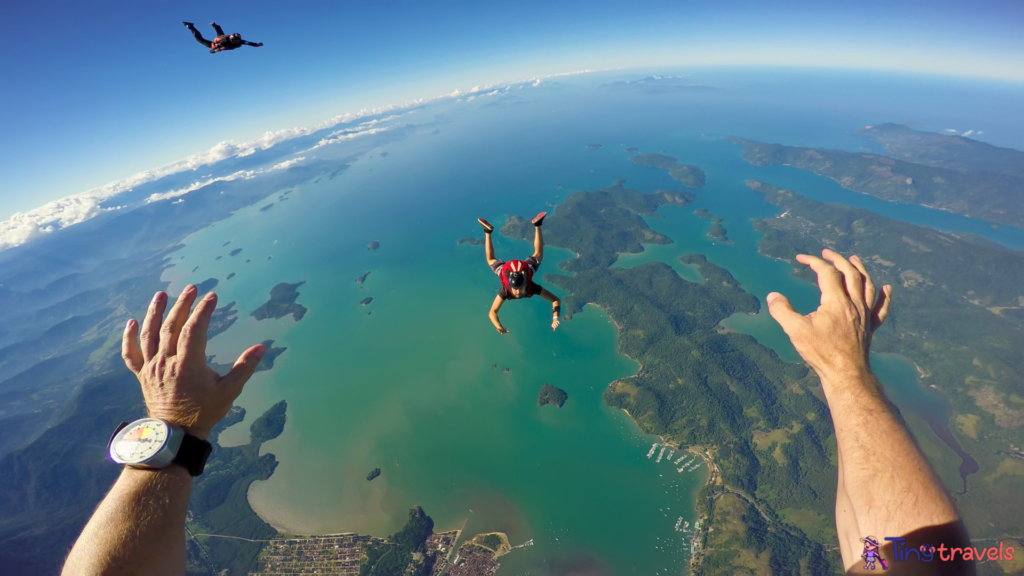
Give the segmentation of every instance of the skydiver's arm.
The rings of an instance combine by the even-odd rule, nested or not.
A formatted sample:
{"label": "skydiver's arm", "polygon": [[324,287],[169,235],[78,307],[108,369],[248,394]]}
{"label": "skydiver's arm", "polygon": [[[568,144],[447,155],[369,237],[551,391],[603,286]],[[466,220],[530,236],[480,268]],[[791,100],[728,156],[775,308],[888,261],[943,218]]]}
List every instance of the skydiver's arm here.
{"label": "skydiver's arm", "polygon": [[539,295],[543,298],[551,302],[552,302],[553,316],[552,326],[553,330],[557,328],[560,322],[560,301],[558,297],[543,287]]}
{"label": "skydiver's arm", "polygon": [[159,471],[138,470],[126,467],[93,515],[71,552],[63,569],[62,575],[149,574],[183,575],[186,565],[186,553],[185,540],[182,535],[192,483],[192,478],[184,467],[174,465]]}
{"label": "skydiver's arm", "polygon": [[[832,416],[840,464],[837,500],[837,529],[845,569],[852,570],[860,563],[853,554],[864,549],[860,539],[872,535],[881,540],[883,556],[891,557],[891,543],[882,540],[887,537],[906,537],[912,549],[926,542],[948,547],[969,545],[965,528],[954,504],[907,429],[893,411],[869,365],[870,337],[888,315],[891,287],[877,291],[860,259],[854,256],[850,261],[827,249],[820,258],[799,254],[796,261],[810,267],[817,275],[822,295],[819,309],[806,316],[797,313],[782,294],[768,294],[769,311],[790,338],[797,351],[817,373]],[[937,562],[941,567],[914,561],[901,569],[900,574],[937,573],[974,574],[974,563]]]}
{"label": "skydiver's arm", "polygon": [[259,47],[263,46],[263,43],[255,43],[243,40],[243,44],[246,45],[255,47]]}
{"label": "skydiver's arm", "polygon": [[[226,414],[265,353],[265,346],[252,346],[240,356],[228,374],[222,377],[206,365],[206,341],[211,316],[216,307],[216,295],[210,292],[189,314],[197,295],[197,289],[191,285],[185,288],[165,321],[163,317],[167,302],[167,295],[160,291],[154,297],[141,330],[141,347],[138,322],[129,321],[123,334],[122,354],[127,366],[139,379],[149,416],[182,426],[188,433],[205,440],[213,426]],[[62,575],[184,574],[186,566],[185,524],[192,479],[185,467],[173,465],[160,471],[139,470],[126,467],[83,530],[66,560]]]}
{"label": "skydiver's arm", "polygon": [[498,312],[505,300],[498,294],[493,302],[489,314],[489,318],[499,333],[503,334],[508,332],[501,324],[498,316]]}

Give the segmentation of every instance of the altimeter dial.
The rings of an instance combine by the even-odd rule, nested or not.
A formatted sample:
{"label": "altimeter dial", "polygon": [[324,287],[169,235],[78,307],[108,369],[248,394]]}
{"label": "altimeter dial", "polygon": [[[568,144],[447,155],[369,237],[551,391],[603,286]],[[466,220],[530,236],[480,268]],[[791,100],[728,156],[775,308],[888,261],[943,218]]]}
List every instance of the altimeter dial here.
{"label": "altimeter dial", "polygon": [[149,461],[160,452],[167,442],[170,432],[167,424],[161,420],[149,418],[136,421],[122,429],[115,437],[110,447],[110,455],[115,461],[125,464],[141,464]]}

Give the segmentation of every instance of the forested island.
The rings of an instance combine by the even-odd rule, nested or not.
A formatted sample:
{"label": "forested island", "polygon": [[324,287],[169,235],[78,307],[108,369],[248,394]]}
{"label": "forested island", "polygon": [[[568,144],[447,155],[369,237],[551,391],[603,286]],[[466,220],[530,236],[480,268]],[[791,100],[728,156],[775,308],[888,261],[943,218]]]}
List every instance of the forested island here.
{"label": "forested island", "polygon": [[252,312],[251,316],[259,320],[264,320],[270,318],[278,319],[291,314],[295,321],[300,321],[308,309],[295,302],[300,295],[297,289],[305,283],[304,280],[294,284],[282,283],[275,285],[270,292],[270,300]]}
{"label": "forested island", "polygon": [[705,174],[699,167],[690,165],[678,164],[676,158],[671,157],[655,153],[649,153],[638,156],[631,157],[630,160],[639,165],[648,166],[668,170],[670,176],[688,187],[696,189],[704,186],[705,182]]}
{"label": "forested island", "polygon": [[[889,319],[873,340],[873,351],[899,353],[917,364],[922,375],[921,384],[939,389],[951,401],[953,414],[949,423],[959,441],[984,472],[962,480],[960,475],[970,471],[952,451],[933,441],[922,445],[947,488],[956,495],[958,505],[974,538],[999,537],[1024,531],[1024,501],[1014,496],[1024,491],[1024,462],[996,452],[1024,444],[1024,400],[1020,400],[1019,384],[1024,378],[1024,299],[1021,288],[1024,283],[1024,255],[973,236],[947,233],[896,221],[866,210],[841,205],[824,204],[762,182],[751,181],[747,183],[787,215],[754,223],[764,235],[759,246],[764,255],[793,262],[796,275],[810,282],[815,280],[806,268],[793,261],[797,253],[818,253],[824,244],[846,255],[858,254],[863,260],[877,285],[892,284],[894,302]],[[924,422],[909,421],[918,438],[931,439]],[[998,470],[1020,470],[1021,474],[998,474]]]}
{"label": "forested island", "polygon": [[[992,172],[978,169],[962,170],[915,163],[874,154],[785,146],[730,137],[726,139],[743,147],[743,159],[758,166],[777,165],[788,165],[807,170],[832,179],[850,190],[878,197],[889,201],[923,205],[1004,224],[1024,227],[1024,196],[1018,192],[1024,188],[1024,176]],[[900,149],[905,157],[911,155],[905,144]],[[965,161],[954,165],[975,164]]]}
{"label": "forested island", "polygon": [[727,231],[721,224],[722,220],[723,219],[711,213],[705,208],[701,208],[694,211],[694,214],[702,218],[709,219],[712,221],[712,225],[707,235],[708,236],[722,243],[733,244],[727,237]]}
{"label": "forested island", "polygon": [[361,286],[363,285],[366,279],[372,271],[368,271],[356,279],[355,278],[355,283]]}
{"label": "forested island", "polygon": [[468,244],[472,246],[477,246],[485,244],[485,239],[472,237],[468,237],[457,240],[457,244],[461,245],[462,244]]}
{"label": "forested island", "polygon": [[367,481],[371,481],[380,476],[381,472],[380,468],[378,467],[370,471],[366,477]]}
{"label": "forested island", "polygon": [[[641,216],[655,215],[658,207],[671,201],[686,206],[691,198],[663,193],[647,194],[624,188],[621,182],[606,189],[572,194],[547,218],[545,236],[548,243],[580,254],[559,266],[574,275],[547,274],[543,280],[566,290],[562,315],[568,318],[595,303],[619,325],[619,350],[643,366],[637,374],[609,384],[603,397],[609,406],[626,409],[644,432],[662,436],[668,443],[706,451],[720,471],[697,497],[701,523],[714,531],[704,532],[695,558],[704,574],[735,574],[737,553],[761,559],[755,564],[775,573],[834,573],[841,566],[834,548],[836,533],[833,525],[835,480],[833,431],[825,404],[816,395],[817,381],[805,366],[785,363],[751,337],[736,333],[718,333],[719,323],[733,314],[758,312],[759,300],[743,290],[729,272],[708,262],[700,255],[688,255],[683,261],[697,265],[706,282],[702,284],[687,282],[665,263],[653,262],[626,269],[611,266],[620,254],[641,252],[643,243],[671,243],[669,239],[651,230]],[[513,216],[500,230],[505,235],[526,240],[532,237],[532,227],[527,219]]]}
{"label": "forested island", "polygon": [[380,245],[379,240],[375,240],[368,244],[367,249],[368,250],[375,250],[379,249]]}
{"label": "forested island", "polygon": [[538,406],[544,406],[548,404],[553,404],[560,408],[563,406],[568,397],[567,393],[563,390],[547,383],[544,383],[540,389],[537,401]]}
{"label": "forested island", "polygon": [[360,305],[365,306],[369,305],[373,300],[373,297],[366,297],[359,302]]}
{"label": "forested island", "polygon": [[971,139],[964,135],[951,135],[917,130],[898,124],[887,123],[856,130],[854,134],[865,136],[883,145],[886,151],[890,156],[909,162],[962,171],[981,171],[1024,178],[1024,152],[1013,149],[1000,147]]}
{"label": "forested island", "polygon": [[259,209],[260,212],[265,212],[271,209],[274,205],[274,203],[271,203],[264,206]]}
{"label": "forested island", "polygon": [[236,248],[238,249],[233,249],[229,254],[230,257],[233,257],[240,253],[244,249],[240,248]]}

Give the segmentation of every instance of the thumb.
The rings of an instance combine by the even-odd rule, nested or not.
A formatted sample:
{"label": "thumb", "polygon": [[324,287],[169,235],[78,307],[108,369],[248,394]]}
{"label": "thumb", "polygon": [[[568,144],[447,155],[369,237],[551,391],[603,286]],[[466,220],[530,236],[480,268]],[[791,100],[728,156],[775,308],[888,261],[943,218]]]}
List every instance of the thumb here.
{"label": "thumb", "polygon": [[237,398],[241,392],[244,385],[251,377],[256,370],[267,349],[262,343],[249,348],[239,356],[229,373],[220,379],[219,383],[226,388],[228,393],[232,399]]}
{"label": "thumb", "polygon": [[770,314],[775,321],[788,333],[795,323],[804,317],[794,310],[788,299],[783,295],[777,292],[773,292],[767,295],[766,300]]}

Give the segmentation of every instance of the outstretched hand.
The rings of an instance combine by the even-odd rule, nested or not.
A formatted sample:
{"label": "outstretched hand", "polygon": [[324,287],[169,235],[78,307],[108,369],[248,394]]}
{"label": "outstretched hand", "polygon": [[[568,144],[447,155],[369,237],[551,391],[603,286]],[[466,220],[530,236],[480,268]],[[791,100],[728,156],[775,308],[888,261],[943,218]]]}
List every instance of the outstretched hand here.
{"label": "outstretched hand", "polygon": [[196,286],[189,285],[182,292],[167,317],[161,325],[168,298],[164,292],[156,292],[142,326],[140,348],[138,323],[134,319],[128,321],[123,335],[122,356],[127,366],[137,377],[140,383],[149,415],[182,426],[192,435],[206,440],[212,427],[224,417],[257,367],[266,350],[263,344],[252,346],[240,355],[227,375],[222,377],[206,364],[207,333],[212,314],[216,307],[217,298],[214,293],[207,294],[190,314],[197,292]]}
{"label": "outstretched hand", "polygon": [[553,318],[553,321],[551,326],[553,331],[557,329],[557,328],[560,324],[559,318],[557,316]]}
{"label": "outstretched hand", "polygon": [[827,379],[840,374],[861,373],[869,369],[868,356],[872,334],[886,320],[891,300],[891,286],[887,285],[877,291],[860,258],[854,255],[848,260],[839,254],[827,249],[822,252],[822,258],[799,254],[796,261],[810,267],[817,275],[822,297],[818,309],[805,316],[796,312],[784,295],[772,292],[766,298],[771,316],[779,323],[800,355],[818,374],[820,378]]}
{"label": "outstretched hand", "polygon": [[508,330],[503,327],[498,327],[497,330],[499,334],[508,334],[509,332]]}

